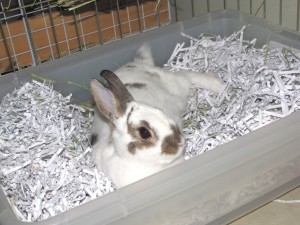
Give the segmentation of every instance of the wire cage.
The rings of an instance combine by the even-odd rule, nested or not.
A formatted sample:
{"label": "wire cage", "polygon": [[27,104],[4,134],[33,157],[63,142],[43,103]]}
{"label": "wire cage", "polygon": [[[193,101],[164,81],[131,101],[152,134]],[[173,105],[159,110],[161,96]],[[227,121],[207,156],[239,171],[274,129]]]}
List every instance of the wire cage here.
{"label": "wire cage", "polygon": [[37,65],[43,62],[51,60],[80,51],[118,39],[125,37],[164,25],[169,22],[169,10],[168,1],[164,0],[160,1],[158,5],[156,1],[126,0],[119,1],[103,0],[96,0],[87,2],[81,1],[81,5],[76,5],[76,1],[36,0],[0,0],[0,7],[1,11],[0,16],[1,20],[0,31],[0,68],[1,74],[12,72],[25,68]]}
{"label": "wire cage", "polygon": [[278,24],[294,30],[299,31],[299,16],[300,0],[294,0],[289,1],[277,0],[169,0],[93,0],[89,1],[77,0],[72,1],[68,0],[0,0],[0,74],[2,75],[58,58],[99,45],[165,25],[177,21],[184,20],[210,12],[226,9],[232,9],[237,10],[268,19]]}

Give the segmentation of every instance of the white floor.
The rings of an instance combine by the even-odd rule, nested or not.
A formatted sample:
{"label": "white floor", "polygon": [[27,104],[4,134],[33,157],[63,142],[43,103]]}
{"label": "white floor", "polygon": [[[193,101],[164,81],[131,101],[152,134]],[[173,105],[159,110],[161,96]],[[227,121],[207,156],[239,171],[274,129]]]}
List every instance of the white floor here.
{"label": "white floor", "polygon": [[[262,207],[243,217],[230,224],[231,225],[300,225],[300,203],[290,204],[286,204],[275,202],[274,201]],[[300,200],[300,186],[292,191],[280,197],[279,199],[284,200]]]}

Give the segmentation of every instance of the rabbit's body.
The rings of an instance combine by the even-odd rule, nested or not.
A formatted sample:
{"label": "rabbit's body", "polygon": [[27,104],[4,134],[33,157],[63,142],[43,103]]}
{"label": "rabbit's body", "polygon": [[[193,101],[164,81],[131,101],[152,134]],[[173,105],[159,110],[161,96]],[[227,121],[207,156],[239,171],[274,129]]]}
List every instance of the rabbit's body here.
{"label": "rabbit's body", "polygon": [[[105,82],[92,81],[91,85],[93,95],[99,110],[96,112],[92,130],[94,139],[93,152],[94,159],[98,169],[108,175],[118,188],[136,181],[177,163],[183,161],[183,147],[184,139],[181,134],[181,115],[184,109],[192,83],[196,83],[203,87],[218,92],[223,86],[223,82],[213,74],[208,73],[204,74],[188,71],[173,72],[167,71],[154,65],[151,52],[147,45],[145,45],[138,50],[137,55],[134,61],[119,68],[115,73],[120,80],[123,86],[129,93],[113,94],[114,90]],[[123,101],[122,95],[126,96],[127,100]],[[110,108],[112,112],[107,112],[106,108]],[[104,74],[106,78],[111,76]],[[119,87],[115,89],[123,89]]]}

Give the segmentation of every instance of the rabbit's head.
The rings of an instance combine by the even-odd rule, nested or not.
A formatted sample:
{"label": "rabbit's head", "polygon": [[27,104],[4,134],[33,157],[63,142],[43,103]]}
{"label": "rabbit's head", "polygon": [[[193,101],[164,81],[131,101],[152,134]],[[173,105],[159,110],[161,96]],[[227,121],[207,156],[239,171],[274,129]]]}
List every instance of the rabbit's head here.
{"label": "rabbit's head", "polygon": [[179,160],[183,159],[183,147],[184,139],[176,123],[160,110],[151,106],[144,104],[135,101],[133,97],[118,77],[111,71],[105,70],[100,73],[101,80],[92,79],[91,84],[92,95],[101,114],[109,120],[112,128],[112,143],[117,154],[121,157],[138,160],[142,163],[152,164],[159,166],[167,165]]}

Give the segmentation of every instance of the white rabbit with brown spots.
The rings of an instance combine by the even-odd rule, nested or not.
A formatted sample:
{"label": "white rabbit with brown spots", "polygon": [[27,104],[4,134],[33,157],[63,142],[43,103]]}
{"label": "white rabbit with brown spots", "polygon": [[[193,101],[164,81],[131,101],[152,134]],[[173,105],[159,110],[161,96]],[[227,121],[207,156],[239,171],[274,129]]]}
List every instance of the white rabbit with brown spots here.
{"label": "white rabbit with brown spots", "polygon": [[181,116],[187,101],[192,83],[196,83],[204,88],[210,89],[215,92],[219,92],[223,87],[223,81],[219,79],[216,75],[209,73],[200,73],[189,71],[171,72],[155,66],[153,62],[152,54],[148,45],[143,45],[138,51],[133,62],[124,65],[114,72],[104,70],[101,72],[99,80],[93,79],[91,83],[92,94],[97,107],[95,114],[92,131],[92,139],[93,157],[98,170],[104,172],[112,181],[118,187],[122,187],[164,169],[183,161],[184,138],[181,132]]}

